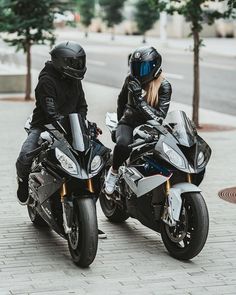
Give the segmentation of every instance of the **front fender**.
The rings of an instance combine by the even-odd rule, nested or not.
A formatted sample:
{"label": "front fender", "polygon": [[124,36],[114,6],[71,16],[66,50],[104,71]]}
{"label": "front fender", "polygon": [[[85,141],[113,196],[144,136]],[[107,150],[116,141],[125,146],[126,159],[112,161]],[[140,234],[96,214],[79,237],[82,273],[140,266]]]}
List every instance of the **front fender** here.
{"label": "front fender", "polygon": [[184,183],[179,183],[172,186],[171,188],[174,188],[179,190],[180,192],[180,194],[188,192],[201,192],[201,189],[197,186],[191,183],[183,182]]}
{"label": "front fender", "polygon": [[191,183],[179,183],[172,186],[169,191],[168,197],[169,209],[169,213],[171,217],[171,219],[175,221],[179,221],[180,214],[182,206],[182,201],[181,194],[189,192],[201,192],[201,189],[195,185]]}

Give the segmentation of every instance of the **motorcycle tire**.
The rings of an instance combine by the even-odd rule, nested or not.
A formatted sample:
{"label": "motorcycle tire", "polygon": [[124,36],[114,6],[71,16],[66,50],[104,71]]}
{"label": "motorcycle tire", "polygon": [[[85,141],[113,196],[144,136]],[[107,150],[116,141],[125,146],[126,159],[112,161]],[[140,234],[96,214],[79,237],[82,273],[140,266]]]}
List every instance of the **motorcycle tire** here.
{"label": "motorcycle tire", "polygon": [[75,199],[74,203],[74,207],[72,220],[72,232],[68,236],[68,245],[70,253],[72,257],[73,262],[78,266],[83,267],[88,267],[94,260],[96,256],[97,251],[98,239],[98,230],[96,210],[94,201],[90,198],[83,198],[79,199]]}
{"label": "motorcycle tire", "polygon": [[[128,219],[129,217],[130,216],[126,213],[125,209],[123,209],[115,202],[111,199],[108,199],[104,193],[103,190],[100,194],[99,199],[102,210],[104,214],[108,219],[110,222],[117,223],[122,223]],[[112,164],[112,160],[111,159],[107,162],[106,169],[105,168],[106,172],[107,173],[110,168]],[[103,184],[106,176],[107,175],[105,173],[103,180],[102,178],[102,182]]]}
{"label": "motorcycle tire", "polygon": [[203,197],[200,193],[192,192],[182,194],[183,205],[179,221],[176,226],[172,227],[163,222],[161,224],[161,236],[164,244],[171,256],[177,259],[182,260],[189,260],[199,254],[203,248],[206,242],[208,234],[209,226],[209,217],[207,207]]}
{"label": "motorcycle tire", "polygon": [[29,205],[27,205],[28,213],[30,219],[33,224],[38,227],[48,227],[48,225],[46,221],[44,221],[44,220],[38,213],[35,208]]}
{"label": "motorcycle tire", "polygon": [[101,193],[99,198],[101,207],[104,214],[108,219],[110,221],[114,223],[122,223],[128,219],[129,217],[130,216],[126,213],[125,209],[123,209],[115,202],[111,199],[109,200],[104,193]]}

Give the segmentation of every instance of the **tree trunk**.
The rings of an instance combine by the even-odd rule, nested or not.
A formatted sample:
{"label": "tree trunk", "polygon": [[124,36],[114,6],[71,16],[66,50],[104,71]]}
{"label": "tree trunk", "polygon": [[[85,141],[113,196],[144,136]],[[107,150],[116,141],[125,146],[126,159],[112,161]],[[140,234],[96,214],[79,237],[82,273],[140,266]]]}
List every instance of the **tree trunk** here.
{"label": "tree trunk", "polygon": [[143,37],[142,43],[145,44],[146,42],[146,37],[144,32]]}
{"label": "tree trunk", "polygon": [[194,70],[193,93],[193,108],[192,119],[198,129],[199,125],[199,109],[200,91],[200,86],[199,82],[200,78],[199,65],[199,50],[200,46],[199,33],[197,30],[193,30],[194,46]]}
{"label": "tree trunk", "polygon": [[31,44],[29,43],[27,43],[26,48],[26,52],[27,66],[27,70],[26,83],[25,98],[26,102],[27,100],[31,100]]}
{"label": "tree trunk", "polygon": [[112,26],[111,31],[111,40],[114,41],[115,39],[115,30],[114,26]]}
{"label": "tree trunk", "polygon": [[84,34],[85,38],[88,38],[88,28],[86,28],[85,31],[85,36]]}

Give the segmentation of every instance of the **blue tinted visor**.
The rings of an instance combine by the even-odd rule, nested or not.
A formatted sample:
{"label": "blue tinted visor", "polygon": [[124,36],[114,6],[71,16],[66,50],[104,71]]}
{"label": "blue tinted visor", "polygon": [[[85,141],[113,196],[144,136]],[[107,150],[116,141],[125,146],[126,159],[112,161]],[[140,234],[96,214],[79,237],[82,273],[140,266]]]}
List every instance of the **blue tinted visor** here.
{"label": "blue tinted visor", "polygon": [[149,75],[154,68],[155,68],[156,64],[156,62],[154,61],[144,61],[140,62],[138,61],[135,61],[131,62],[131,74],[136,77],[143,77]]}

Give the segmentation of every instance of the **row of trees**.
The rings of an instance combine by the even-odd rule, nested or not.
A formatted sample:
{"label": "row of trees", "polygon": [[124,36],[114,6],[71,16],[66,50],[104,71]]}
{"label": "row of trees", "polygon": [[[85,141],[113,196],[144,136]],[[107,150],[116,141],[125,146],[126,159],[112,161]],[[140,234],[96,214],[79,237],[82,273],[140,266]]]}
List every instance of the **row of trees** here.
{"label": "row of trees", "polygon": [[[158,20],[159,16],[159,12],[153,9],[152,4],[149,0],[137,0],[135,13],[134,16],[137,26],[139,33],[143,35],[143,41],[145,44],[145,32],[152,28],[153,24]],[[99,4],[100,10],[100,15],[103,20],[112,31],[112,39],[114,39],[114,26],[118,24],[123,20],[122,11],[124,4],[126,0],[97,0],[97,4]],[[95,15],[95,0],[75,0],[81,17],[81,22],[84,26],[86,31],[85,32],[85,36],[88,37],[88,28],[92,21]]]}
{"label": "row of trees", "polygon": [[[56,13],[62,13],[69,9],[74,9],[75,4],[78,8],[81,15],[81,21],[87,29],[91,22],[91,21],[94,16],[95,6],[95,0],[72,0],[68,1],[62,0],[0,0],[0,32],[4,32],[8,35],[3,39],[10,45],[15,46],[17,51],[22,49],[26,54],[26,60],[27,70],[26,81],[25,100],[31,100],[31,48],[33,44],[53,44],[55,40],[54,29],[54,21]],[[99,0],[99,4],[102,9],[102,17],[110,28],[114,28],[114,25],[120,23],[122,20],[122,10],[125,0]],[[144,7],[148,2],[148,0],[139,0],[142,9],[145,11]],[[137,16],[140,20],[141,23],[142,13],[140,12]],[[141,27],[142,33],[146,30],[143,24]],[[150,7],[145,13],[146,15],[150,12]],[[86,35],[88,34],[88,30],[86,30]]]}
{"label": "row of trees", "polygon": [[[73,0],[69,1],[61,0],[0,0],[0,32],[6,32],[7,34],[4,40],[18,49],[23,49],[26,54],[27,62],[27,71],[26,92],[25,99],[29,101],[31,92],[31,48],[33,44],[44,44],[48,43],[53,44],[55,39],[54,32],[54,17],[56,13],[65,11],[72,2],[78,4],[81,15],[81,20],[85,26],[89,25],[94,14],[95,0]],[[216,0],[137,0],[137,10],[135,16],[141,33],[145,34],[148,29],[152,27],[153,23],[158,19],[160,12],[165,11],[169,14],[177,13],[184,16],[191,26],[191,34],[193,38],[194,64],[193,107],[193,120],[198,128],[199,124],[199,115],[198,115],[200,95],[199,70],[199,53],[202,42],[200,35],[204,23],[212,24],[217,19],[235,17],[236,4],[236,0],[218,0],[218,2],[226,1],[225,11],[221,12],[217,10],[209,9],[208,4]],[[110,28],[122,21],[122,10],[125,0],[98,0],[103,12],[102,16]]]}
{"label": "row of trees", "polygon": [[[194,78],[192,107],[193,105],[192,119],[196,126],[199,127],[199,115],[200,93],[200,75],[199,58],[200,48],[203,44],[200,34],[203,28],[203,24],[206,23],[212,25],[214,21],[220,18],[226,19],[231,17],[235,17],[236,4],[236,0],[208,0],[210,1],[202,0],[137,0],[136,7],[135,18],[139,32],[143,35],[143,43],[145,43],[145,33],[154,26],[153,25],[159,18],[160,13],[164,11],[171,15],[177,13],[185,17],[186,21],[190,23],[191,31],[191,35],[193,38],[193,43],[194,61],[193,72]],[[99,4],[104,11],[102,15],[103,20],[107,23],[108,27],[112,27],[116,24],[120,23],[122,19],[121,10],[125,1],[123,0],[99,0]],[[210,4],[217,2],[226,2],[225,11],[219,11],[210,7]],[[86,18],[86,13],[82,10],[80,10],[82,21]],[[90,25],[93,16],[91,15],[88,23],[82,23],[86,26]],[[77,0],[81,2],[84,2],[92,4],[92,0]]]}
{"label": "row of trees", "polygon": [[62,0],[33,0],[35,1],[27,0],[0,0],[0,31],[8,34],[3,38],[5,42],[15,47],[17,51],[22,49],[26,54],[26,58],[27,72],[26,79],[25,100],[31,100],[31,48],[33,44],[48,44],[52,45],[55,41],[54,28],[54,22],[55,14],[64,11],[68,8],[68,3]]}
{"label": "row of trees", "polygon": [[200,48],[203,44],[200,34],[203,28],[203,24],[208,23],[206,24],[212,25],[214,21],[221,18],[223,19],[232,18],[236,18],[236,0],[218,0],[218,2],[226,2],[225,10],[221,12],[219,10],[210,8],[209,4],[215,3],[215,0],[191,0],[149,0],[152,5],[154,9],[160,12],[165,11],[169,14],[173,15],[175,12],[185,17],[186,21],[190,23],[191,32],[190,34],[193,38],[193,82],[194,80],[193,89],[193,97],[192,104],[193,108],[192,115],[192,119],[196,126],[199,127],[199,113],[200,91],[200,75],[199,58]]}

